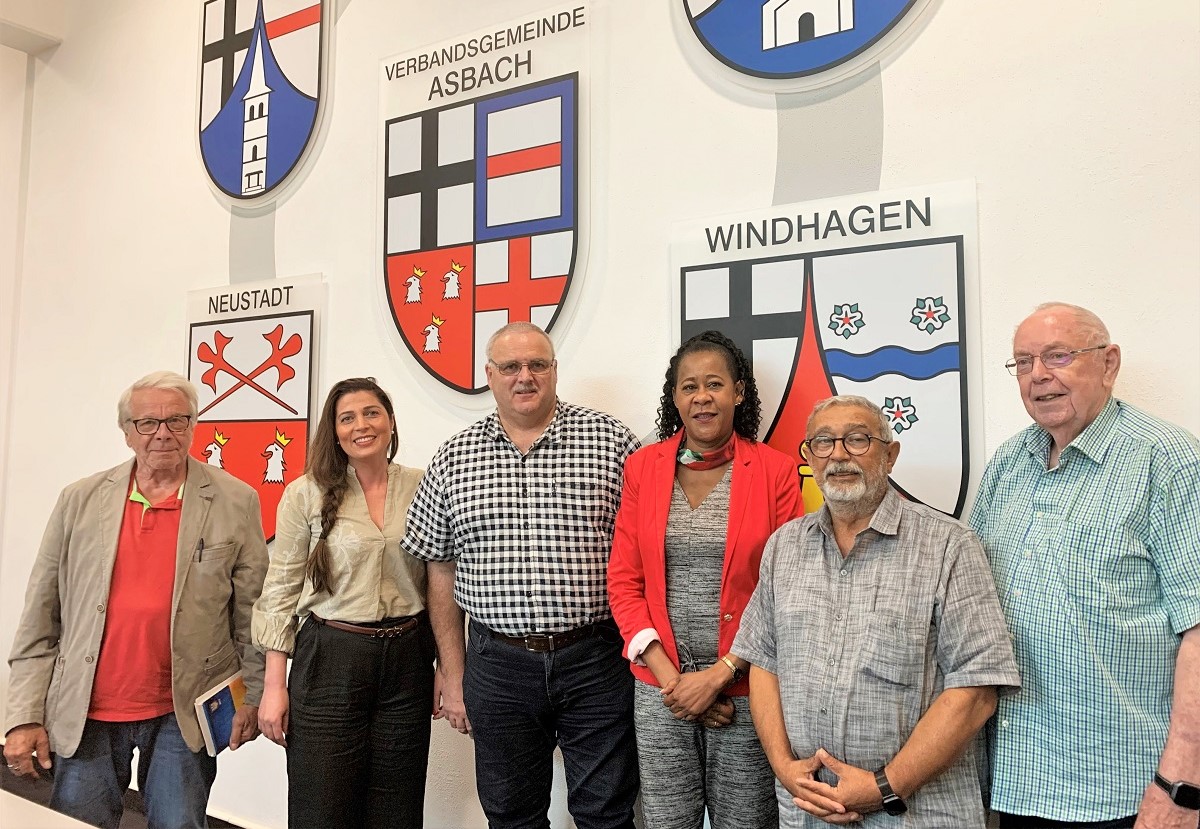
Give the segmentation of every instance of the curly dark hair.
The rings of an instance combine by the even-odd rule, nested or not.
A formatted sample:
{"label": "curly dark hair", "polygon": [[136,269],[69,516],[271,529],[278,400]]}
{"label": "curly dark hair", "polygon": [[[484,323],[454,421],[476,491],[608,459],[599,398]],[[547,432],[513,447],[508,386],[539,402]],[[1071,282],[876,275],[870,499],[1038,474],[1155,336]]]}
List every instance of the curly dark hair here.
{"label": "curly dark hair", "polygon": [[686,355],[698,352],[715,352],[723,355],[733,380],[744,384],[743,401],[735,410],[733,425],[734,431],[745,440],[756,441],[761,419],[761,405],[751,365],[742,351],[730,338],[715,330],[707,330],[691,338],[682,344],[671,359],[666,374],[656,423],[659,440],[665,440],[678,432],[683,425],[682,419],[674,403],[674,394],[680,360]]}

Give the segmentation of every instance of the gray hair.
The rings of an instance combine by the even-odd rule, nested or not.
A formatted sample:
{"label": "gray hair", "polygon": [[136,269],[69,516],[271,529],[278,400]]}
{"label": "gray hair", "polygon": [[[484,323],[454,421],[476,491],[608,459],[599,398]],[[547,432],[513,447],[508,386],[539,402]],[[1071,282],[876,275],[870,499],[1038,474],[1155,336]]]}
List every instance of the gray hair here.
{"label": "gray hair", "polygon": [[1031,315],[1053,309],[1063,309],[1073,314],[1088,346],[1112,343],[1110,333],[1103,321],[1093,312],[1081,306],[1059,301],[1040,303]]}
{"label": "gray hair", "polygon": [[198,414],[198,396],[196,388],[188,379],[173,371],[157,371],[146,375],[135,382],[123,392],[118,401],[118,426],[124,430],[127,420],[131,419],[131,402],[133,394],[137,391],[147,389],[160,389],[176,391],[188,400],[188,412],[194,420]]}
{"label": "gray hair", "polygon": [[870,411],[879,421],[882,439],[889,444],[892,440],[892,434],[890,421],[879,406],[865,397],[856,395],[837,395],[825,399],[816,403],[806,423],[806,436],[811,430],[811,425],[818,414],[827,409],[839,406],[848,406],[860,408]]}
{"label": "gray hair", "polygon": [[512,322],[502,327],[492,334],[486,344],[485,355],[488,360],[492,360],[492,353],[495,342],[501,337],[508,334],[535,333],[542,336],[550,346],[552,359],[555,357],[554,345],[547,333],[537,325],[530,322]]}

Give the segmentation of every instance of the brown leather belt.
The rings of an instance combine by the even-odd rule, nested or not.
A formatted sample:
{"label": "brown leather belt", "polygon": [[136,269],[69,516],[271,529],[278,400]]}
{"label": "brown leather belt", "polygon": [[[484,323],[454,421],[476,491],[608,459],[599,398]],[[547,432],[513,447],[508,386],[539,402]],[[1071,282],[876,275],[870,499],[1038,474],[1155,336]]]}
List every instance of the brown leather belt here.
{"label": "brown leather belt", "polygon": [[593,635],[599,626],[598,624],[591,624],[579,628],[559,633],[548,634],[534,633],[516,637],[503,634],[489,628],[486,628],[492,638],[502,642],[534,652],[542,653],[551,652],[568,646]]}
{"label": "brown leather belt", "polygon": [[399,623],[386,626],[378,626],[360,625],[333,620],[325,620],[313,612],[310,617],[317,623],[337,630],[379,638],[394,638],[400,636],[417,627],[421,615],[407,617]]}

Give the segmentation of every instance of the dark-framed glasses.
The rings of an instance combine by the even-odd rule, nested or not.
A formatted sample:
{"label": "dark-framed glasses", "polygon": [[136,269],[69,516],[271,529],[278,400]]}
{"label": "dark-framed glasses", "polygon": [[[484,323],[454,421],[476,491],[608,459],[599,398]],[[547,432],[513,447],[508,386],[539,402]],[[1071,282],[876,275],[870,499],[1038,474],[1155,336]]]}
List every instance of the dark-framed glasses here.
{"label": "dark-framed glasses", "polygon": [[1059,369],[1067,367],[1074,361],[1076,356],[1088,352],[1100,350],[1108,347],[1107,343],[1096,346],[1073,350],[1063,350],[1057,349],[1044,352],[1039,355],[1026,355],[1012,358],[1005,363],[1005,367],[1011,375],[1018,376],[1030,373],[1033,369],[1034,361],[1040,359],[1044,366],[1049,369]]}
{"label": "dark-framed glasses", "polygon": [[856,456],[865,455],[870,449],[872,440],[884,444],[890,443],[891,440],[863,433],[852,433],[839,438],[822,435],[807,439],[801,444],[801,448],[806,457],[810,455],[820,458],[826,458],[831,456],[837,443],[841,442],[847,453]]}
{"label": "dark-framed glasses", "polygon": [[555,366],[556,360],[535,359],[528,361],[508,361],[501,363],[490,361],[500,374],[506,376],[515,376],[519,374],[523,367],[527,367],[532,375],[541,375],[547,373]]}
{"label": "dark-framed glasses", "polygon": [[176,433],[182,433],[188,429],[193,419],[190,415],[173,415],[165,419],[153,418],[130,419],[126,422],[131,423],[137,433],[149,436],[157,433],[160,425],[165,423],[169,431]]}

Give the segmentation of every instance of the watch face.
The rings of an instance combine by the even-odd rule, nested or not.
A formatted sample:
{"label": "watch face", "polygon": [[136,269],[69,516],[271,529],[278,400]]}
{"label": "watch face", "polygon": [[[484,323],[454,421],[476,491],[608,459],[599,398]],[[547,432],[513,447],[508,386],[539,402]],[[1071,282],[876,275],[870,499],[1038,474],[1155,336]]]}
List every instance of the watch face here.
{"label": "watch face", "polygon": [[894,795],[883,799],[883,809],[887,814],[895,816],[903,814],[907,812],[907,806],[898,796]]}
{"label": "watch face", "polygon": [[1200,787],[1193,784],[1183,782],[1176,784],[1172,799],[1180,807],[1196,810],[1200,810]]}

